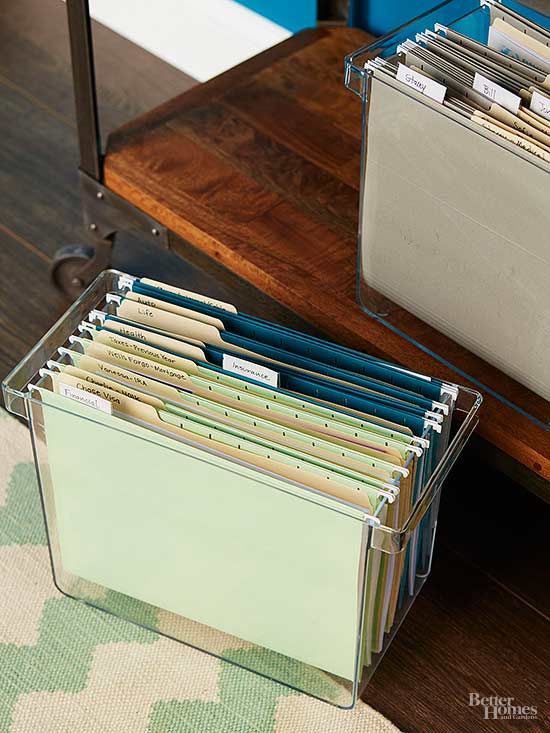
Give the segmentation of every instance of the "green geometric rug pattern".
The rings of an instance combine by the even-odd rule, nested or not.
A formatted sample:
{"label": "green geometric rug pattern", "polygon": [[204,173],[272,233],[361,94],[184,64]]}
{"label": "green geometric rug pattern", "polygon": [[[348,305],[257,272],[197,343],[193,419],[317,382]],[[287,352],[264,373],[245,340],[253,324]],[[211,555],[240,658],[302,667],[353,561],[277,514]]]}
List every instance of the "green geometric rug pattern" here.
{"label": "green geometric rug pattern", "polygon": [[[398,728],[361,701],[352,712],[340,710],[232,665],[61,595],[52,582],[47,544],[28,430],[0,408],[0,733],[184,733],[399,733]],[[247,649],[241,649],[239,661],[246,663]]]}

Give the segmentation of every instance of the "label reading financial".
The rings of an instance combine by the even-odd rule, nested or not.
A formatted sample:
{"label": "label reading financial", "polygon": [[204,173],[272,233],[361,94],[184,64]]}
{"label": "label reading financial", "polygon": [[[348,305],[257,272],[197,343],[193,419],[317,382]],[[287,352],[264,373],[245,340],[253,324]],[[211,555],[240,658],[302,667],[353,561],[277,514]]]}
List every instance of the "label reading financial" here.
{"label": "label reading financial", "polygon": [[108,414],[112,414],[112,405],[110,401],[97,395],[70,385],[61,383],[59,386],[59,393],[64,396],[88,406],[102,411]]}

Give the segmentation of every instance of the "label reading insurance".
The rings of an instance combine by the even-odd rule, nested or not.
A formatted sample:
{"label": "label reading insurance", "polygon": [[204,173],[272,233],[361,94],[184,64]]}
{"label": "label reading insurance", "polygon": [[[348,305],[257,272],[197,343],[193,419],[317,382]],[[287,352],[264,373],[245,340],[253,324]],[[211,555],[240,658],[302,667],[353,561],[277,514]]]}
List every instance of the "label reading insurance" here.
{"label": "label reading insurance", "polygon": [[521,98],[503,87],[480,74],[476,72],[474,78],[473,89],[500,105],[512,113],[517,115],[521,102]]}
{"label": "label reading insurance", "polygon": [[530,105],[530,110],[550,121],[550,98],[545,96],[541,94],[535,90],[532,94]]}
{"label": "label reading insurance", "polygon": [[399,63],[398,67],[397,78],[400,81],[411,87],[420,93],[431,98],[440,103],[443,102],[447,90],[445,86],[422,74],[410,68],[403,64]]}
{"label": "label reading insurance", "polygon": [[86,405],[102,411],[108,414],[112,414],[112,406],[110,401],[99,396],[73,386],[61,383],[59,386],[59,393],[62,395]]}
{"label": "label reading insurance", "polygon": [[249,361],[241,359],[231,355],[224,354],[222,364],[224,370],[235,373],[239,375],[278,388],[279,376],[277,372]]}

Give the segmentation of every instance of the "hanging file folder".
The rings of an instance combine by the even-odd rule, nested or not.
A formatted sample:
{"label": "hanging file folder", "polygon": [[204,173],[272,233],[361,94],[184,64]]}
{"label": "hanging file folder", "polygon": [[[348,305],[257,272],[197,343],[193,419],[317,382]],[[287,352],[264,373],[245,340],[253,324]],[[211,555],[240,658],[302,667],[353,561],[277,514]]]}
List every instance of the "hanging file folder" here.
{"label": "hanging file folder", "polygon": [[[341,707],[352,707],[429,573],[441,483],[475,425],[481,396],[467,389],[419,375],[370,357],[237,312],[231,305],[170,286],[155,284],[155,303],[143,304],[129,295],[146,287],[129,275],[108,270],[99,277],[2,384],[8,409],[30,420],[56,585],[66,594]],[[224,357],[236,347],[247,350],[244,373]],[[155,324],[141,322],[138,308],[155,309]],[[265,381],[266,368],[277,376]]]}

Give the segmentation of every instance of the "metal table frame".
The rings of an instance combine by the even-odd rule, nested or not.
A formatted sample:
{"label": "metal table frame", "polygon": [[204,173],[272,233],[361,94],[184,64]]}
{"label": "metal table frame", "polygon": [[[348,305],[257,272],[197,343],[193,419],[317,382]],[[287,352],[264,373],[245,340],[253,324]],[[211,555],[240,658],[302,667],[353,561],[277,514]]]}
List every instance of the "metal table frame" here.
{"label": "metal table frame", "polygon": [[103,158],[98,108],[91,20],[88,0],[66,0],[79,149],[79,184],[85,229],[91,245],[68,245],[57,251],[52,266],[52,278],[58,287],[71,296],[79,294],[94,278],[100,271],[110,266],[111,253],[117,231],[134,231],[151,244],[165,249],[169,248],[169,236],[166,228],[126,200],[108,189],[104,184],[103,169]]}
{"label": "metal table frame", "polygon": [[[79,182],[85,229],[91,244],[65,246],[57,252],[52,265],[52,277],[56,285],[70,296],[76,296],[88,285],[99,272],[110,265],[112,249],[118,231],[133,231],[139,233],[140,238],[154,246],[166,249],[170,248],[170,233],[166,228],[129,202],[108,189],[104,184],[102,147],[98,109],[91,20],[88,0],[66,0],[79,148]],[[321,25],[330,18],[340,24],[346,22],[339,7],[341,0],[318,0],[318,19]]]}

